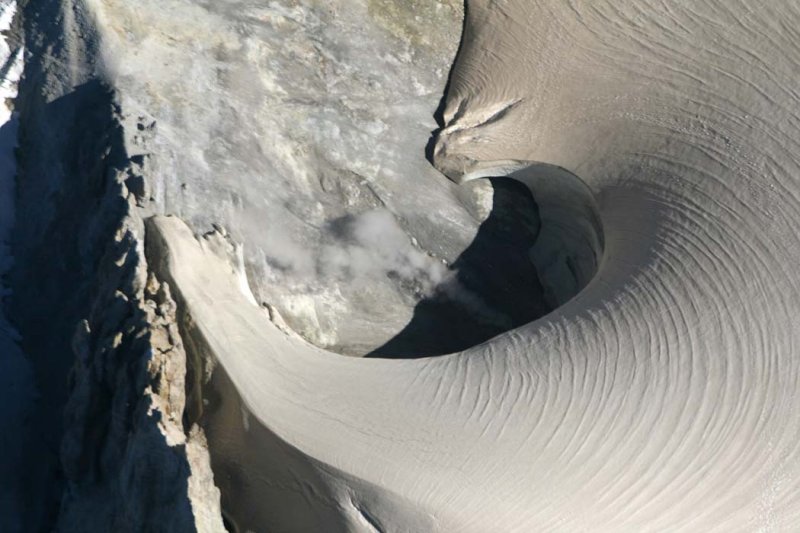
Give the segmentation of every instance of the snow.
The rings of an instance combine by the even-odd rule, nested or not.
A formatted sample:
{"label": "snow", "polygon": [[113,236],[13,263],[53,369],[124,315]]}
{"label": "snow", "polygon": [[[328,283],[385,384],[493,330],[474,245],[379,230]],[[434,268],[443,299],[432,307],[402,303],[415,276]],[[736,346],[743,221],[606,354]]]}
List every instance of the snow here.
{"label": "snow", "polygon": [[[504,2],[470,2],[465,39],[455,66],[434,161],[454,181],[474,177],[483,169],[516,171],[519,164],[547,163],[581,177],[596,198],[605,247],[595,278],[575,297],[550,315],[460,353],[434,358],[396,361],[341,358],[284,334],[240,292],[228,260],[213,257],[175,217],[156,222],[171,255],[169,271],[198,333],[220,364],[215,374],[215,393],[250,410],[249,432],[234,438],[240,418],[209,415],[209,444],[223,456],[220,479],[241,476],[224,488],[228,510],[252,528],[290,529],[293,519],[336,508],[349,520],[341,529],[364,530],[363,519],[386,531],[796,531],[800,526],[800,423],[796,400],[800,377],[800,278],[796,266],[800,262],[797,93],[800,44],[791,30],[800,20],[795,2],[772,1],[769,9],[754,11],[719,0],[704,0],[666,8],[662,2],[511,0]],[[286,512],[255,516],[262,501],[285,503]],[[574,268],[554,254],[544,254],[554,259],[553,281]]]}
{"label": "snow", "polygon": [[[580,177],[598,206],[595,218],[581,197],[557,192],[544,217],[558,223],[578,218],[567,239],[586,250],[577,264],[548,246],[537,259],[550,264],[544,282],[557,290],[569,275],[579,281],[598,270],[581,292],[549,315],[459,353],[411,360],[343,358],[285,333],[242,287],[238,259],[217,255],[202,234],[205,223],[219,222],[243,243],[245,256],[276,253],[258,232],[287,218],[280,194],[291,193],[296,219],[323,223],[327,211],[315,208],[315,166],[280,158],[297,146],[324,147],[327,162],[361,157],[359,171],[403,201],[397,212],[456,221],[452,189],[431,187],[430,175],[396,163],[414,143],[381,142],[380,149],[369,150],[369,135],[349,143],[345,118],[326,120],[324,94],[349,72],[334,72],[313,91],[301,84],[312,68],[301,60],[283,63],[287,94],[308,95],[299,114],[296,103],[267,97],[268,84],[251,92],[257,59],[289,47],[276,44],[266,53],[258,46],[279,34],[265,30],[249,43],[252,59],[240,66],[226,57],[244,58],[233,2],[167,4],[188,16],[168,17],[150,1],[135,5],[148,21],[128,14],[124,1],[103,2],[107,32],[119,34],[107,49],[123,103],[157,116],[164,150],[176,138],[173,165],[163,164],[159,211],[181,216],[155,219],[149,230],[162,241],[164,272],[190,319],[187,343],[216,360],[204,420],[226,511],[242,530],[529,531],[795,531],[800,529],[800,426],[796,400],[800,377],[800,280],[796,266],[800,260],[800,168],[797,82],[800,45],[792,29],[800,23],[796,2],[778,1],[756,11],[722,0],[699,0],[686,6],[651,0],[521,0],[470,2],[465,39],[451,79],[442,129],[433,150],[436,167],[456,182],[490,173],[524,173],[542,163]],[[266,270],[249,269],[248,277],[257,302],[280,302]],[[302,36],[282,13],[248,13],[248,17],[290,27],[281,43]],[[453,243],[455,234],[431,228],[420,240],[429,251]],[[181,117],[173,93],[196,105]],[[370,164],[393,163],[391,172],[372,176]],[[204,173],[194,154],[203,154],[218,172]],[[216,87],[217,66],[226,67],[226,87]],[[243,116],[232,118],[213,114],[229,105]],[[373,292],[369,302],[388,308],[393,304]],[[177,177],[185,182],[192,198],[179,196]],[[345,333],[352,315],[335,313]],[[553,300],[564,302],[571,293],[551,290]],[[297,41],[294,56],[314,48]],[[306,238],[300,245],[317,250],[319,243]],[[366,90],[356,95],[374,108]],[[247,138],[232,136],[239,123]],[[173,40],[158,40],[156,27]],[[602,239],[603,257],[593,256]]]}

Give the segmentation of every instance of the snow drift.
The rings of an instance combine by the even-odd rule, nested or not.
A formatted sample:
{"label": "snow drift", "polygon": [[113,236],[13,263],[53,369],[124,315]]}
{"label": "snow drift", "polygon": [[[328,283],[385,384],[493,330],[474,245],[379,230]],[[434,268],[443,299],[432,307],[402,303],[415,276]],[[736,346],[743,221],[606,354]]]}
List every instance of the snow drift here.
{"label": "snow drift", "polygon": [[[754,12],[745,6],[709,0],[672,8],[656,2],[470,2],[462,46],[452,76],[434,158],[437,167],[455,180],[544,162],[583,177],[597,202],[605,254],[584,253],[585,263],[600,262],[596,277],[574,298],[549,315],[459,354],[411,361],[361,360],[334,357],[284,332],[242,294],[232,266],[175,218],[157,219],[152,223],[168,275],[178,289],[195,334],[218,363],[219,401],[241,406],[243,422],[235,442],[225,439],[234,409],[207,413],[212,450],[222,450],[223,503],[243,529],[328,524],[332,513],[343,529],[472,531],[677,530],[729,531],[794,529],[800,519],[797,493],[799,420],[795,403],[800,357],[794,318],[798,311],[798,194],[796,63],[800,55],[793,28],[800,14],[793,2],[778,2]],[[261,513],[256,502],[282,502]],[[278,450],[272,462],[257,450]]]}
{"label": "snow drift", "polygon": [[[82,312],[91,319],[76,330],[77,382],[67,408],[73,422],[61,451],[70,482],[61,517],[76,525],[87,508],[99,528],[135,517],[147,525],[171,518],[173,527],[219,529],[216,494],[204,456],[206,442],[227,525],[239,531],[774,531],[800,528],[800,425],[795,398],[800,378],[800,280],[798,276],[800,212],[798,82],[800,8],[786,0],[753,9],[741,2],[701,0],[682,6],[646,1],[470,0],[458,54],[448,80],[446,71],[456,50],[460,5],[451,1],[234,2],[78,0],[59,3],[69,37],[53,62],[30,17],[34,57],[26,83],[43,87],[21,118],[31,131],[52,132],[56,155],[30,137],[22,200],[27,207],[50,185],[43,168],[53,160],[77,188],[52,199],[57,240],[34,215],[23,219],[18,298],[65,294],[57,283],[40,290],[25,279],[53,271],[78,289],[75,310],[59,310],[57,348]],[[439,346],[394,358],[341,356],[379,352],[413,317],[414,305],[452,272],[491,211],[484,177],[514,179],[526,185],[536,208],[518,220],[535,239],[528,265],[507,278],[533,271],[523,297],[537,316],[452,354]],[[80,229],[90,236],[67,249],[84,270],[40,262],[41,250],[74,239]],[[59,132],[76,123],[87,131],[74,151]],[[81,112],[99,101],[114,111],[114,120]],[[148,475],[162,494],[180,495],[175,503],[147,495]],[[49,340],[28,339],[46,365]],[[66,104],[46,98],[72,83]],[[430,115],[446,82],[447,90],[435,124]],[[504,287],[502,268],[485,288]],[[39,323],[22,314],[23,335]],[[505,248],[488,248],[485,257],[502,258]],[[142,367],[138,381],[118,377]],[[491,301],[489,289],[472,302]],[[90,291],[96,271],[104,282]]]}

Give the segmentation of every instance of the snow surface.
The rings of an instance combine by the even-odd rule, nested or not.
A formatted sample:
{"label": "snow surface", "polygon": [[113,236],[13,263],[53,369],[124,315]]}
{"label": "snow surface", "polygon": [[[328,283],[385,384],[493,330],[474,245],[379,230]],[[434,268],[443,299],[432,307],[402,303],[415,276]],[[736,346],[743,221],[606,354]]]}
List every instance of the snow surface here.
{"label": "snow surface", "polygon": [[[18,335],[4,315],[0,306],[0,451],[0,531],[21,531],[21,504],[20,495],[21,472],[17,470],[25,441],[22,437],[26,427],[26,417],[34,397],[34,389],[32,371],[29,363],[17,345]],[[22,72],[22,48],[11,50],[5,38],[0,36],[0,62],[4,67],[4,77],[0,82],[0,162],[0,277],[9,271],[12,260],[9,251],[9,241],[15,218],[14,203],[16,167],[14,149],[17,141],[17,121],[8,105],[8,101],[16,96],[16,84]],[[16,10],[16,1],[2,0],[0,4],[0,31],[7,31],[11,26]],[[10,294],[0,278],[0,297],[5,298]]]}
{"label": "snow surface", "polygon": [[[595,196],[605,247],[596,275],[578,296],[547,316],[460,353],[417,361],[340,358],[285,332],[241,290],[237,267],[176,217],[157,219],[150,227],[162,240],[167,273],[191,321],[191,340],[218,359],[205,423],[226,510],[243,530],[416,531],[795,531],[800,529],[800,418],[796,407],[800,375],[800,275],[800,181],[798,76],[800,7],[793,1],[774,1],[753,10],[743,3],[714,0],[691,2],[576,0],[470,1],[464,41],[455,66],[434,159],[437,167],[456,181],[503,168],[514,171],[546,162],[581,177]],[[420,176],[411,184],[392,175],[421,199],[404,206],[410,211],[452,208],[450,191],[430,194]],[[189,118],[192,128],[168,120],[177,138],[194,138],[196,154],[212,147],[215,129]],[[136,62],[120,62],[122,86],[140,74]],[[237,161],[242,144],[233,141],[215,163]],[[311,181],[287,166],[281,187]],[[242,209],[256,222],[273,207],[259,204]],[[196,219],[176,195],[174,213]],[[315,129],[292,118],[276,128]],[[217,3],[223,21],[236,2]],[[265,281],[249,272],[251,286]],[[336,135],[325,144],[334,152]]]}

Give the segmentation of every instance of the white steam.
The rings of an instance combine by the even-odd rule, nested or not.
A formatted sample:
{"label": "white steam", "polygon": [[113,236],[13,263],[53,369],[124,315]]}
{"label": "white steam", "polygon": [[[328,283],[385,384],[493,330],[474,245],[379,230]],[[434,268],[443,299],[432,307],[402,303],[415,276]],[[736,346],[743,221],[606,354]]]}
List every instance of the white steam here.
{"label": "white steam", "polygon": [[336,243],[323,247],[317,262],[317,272],[324,277],[348,280],[364,281],[382,277],[393,277],[401,283],[412,286],[419,296],[431,296],[436,287],[454,275],[441,261],[419,250],[400,226],[392,214],[387,209],[375,209],[347,219]]}
{"label": "white steam", "polygon": [[344,218],[331,225],[330,241],[315,250],[297,243],[279,229],[274,227],[266,236],[269,264],[312,286],[318,284],[326,286],[333,284],[365,287],[391,279],[399,290],[417,300],[436,298],[453,301],[479,320],[506,329],[512,327],[510,318],[492,308],[481,296],[465,287],[459,280],[457,271],[447,266],[445,262],[418,248],[390,211],[380,208]]}

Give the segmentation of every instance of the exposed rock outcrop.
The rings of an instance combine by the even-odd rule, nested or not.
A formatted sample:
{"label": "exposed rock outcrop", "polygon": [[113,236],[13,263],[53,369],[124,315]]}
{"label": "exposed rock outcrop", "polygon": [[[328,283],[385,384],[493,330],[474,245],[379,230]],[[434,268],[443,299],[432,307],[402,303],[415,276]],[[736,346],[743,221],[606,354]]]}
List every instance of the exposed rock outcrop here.
{"label": "exposed rock outcrop", "polygon": [[99,68],[94,20],[83,2],[29,1],[23,11],[28,56],[19,96],[20,136],[17,224],[15,228],[12,315],[22,337],[21,345],[33,363],[39,394],[24,460],[28,475],[25,499],[28,503],[26,530],[97,531],[222,531],[218,489],[214,487],[202,430],[183,426],[185,395],[185,353],[175,319],[175,306],[168,287],[148,272],[143,252],[144,225],[139,211],[147,199],[142,172],[147,163],[146,134],[153,121],[125,115]]}
{"label": "exposed rock outcrop", "polygon": [[73,340],[73,349],[77,357],[73,373],[61,457],[68,483],[59,518],[59,529],[66,531],[223,531],[218,492],[214,485],[209,464],[206,441],[201,429],[194,425],[184,430],[186,355],[178,327],[175,304],[168,285],[148,272],[143,253],[143,225],[135,213],[125,219],[103,258],[91,316],[79,324]]}

